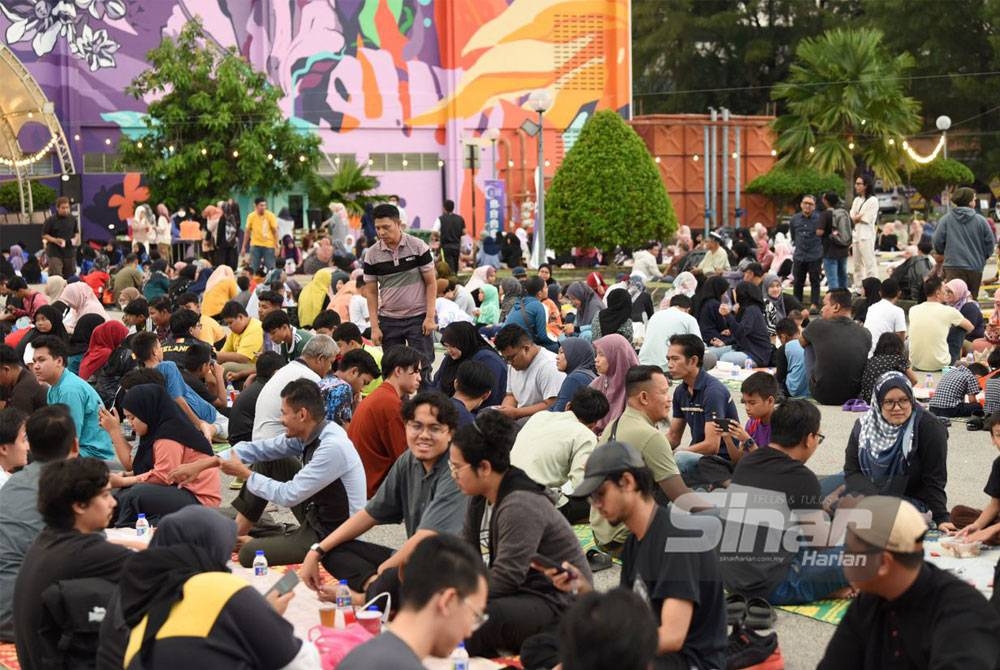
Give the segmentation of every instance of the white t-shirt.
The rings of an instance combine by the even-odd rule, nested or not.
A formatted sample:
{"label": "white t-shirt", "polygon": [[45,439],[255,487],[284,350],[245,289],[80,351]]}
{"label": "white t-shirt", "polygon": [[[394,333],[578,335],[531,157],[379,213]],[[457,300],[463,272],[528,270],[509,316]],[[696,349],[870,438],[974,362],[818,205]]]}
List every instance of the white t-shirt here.
{"label": "white t-shirt", "polygon": [[349,304],[349,320],[356,325],[363,331],[370,327],[370,316],[367,298],[362,295],[352,295]]}
{"label": "white t-shirt", "polygon": [[321,378],[309,367],[298,361],[292,361],[276,371],[262,389],[255,405],[255,414],[251,440],[255,441],[276,437],[285,433],[285,429],[281,422],[281,392],[289,382],[304,378],[319,383]]}
{"label": "white t-shirt", "polygon": [[694,334],[701,338],[701,332],[697,321],[694,317],[677,307],[672,307],[655,313],[647,323],[643,342],[638,357],[641,365],[656,365],[666,370],[670,336],[681,334]]}
{"label": "white t-shirt", "polygon": [[868,308],[864,326],[872,333],[872,346],[869,356],[873,353],[881,335],[887,332],[897,333],[907,331],[906,318],[902,309],[891,302],[884,299]]}
{"label": "white t-shirt", "polygon": [[6,472],[1,466],[0,468],[0,487],[1,489],[11,476],[10,473]]}
{"label": "white t-shirt", "polygon": [[958,310],[948,305],[929,301],[913,306],[909,311],[910,326],[909,335],[909,347],[911,364],[914,369],[922,371],[937,371],[950,364],[951,360],[947,340],[949,329],[965,320]]}
{"label": "white t-shirt", "polygon": [[557,369],[557,357],[555,353],[540,347],[533,360],[525,370],[519,371],[508,365],[506,392],[514,395],[518,407],[530,406],[548,399],[557,397],[566,375]]}

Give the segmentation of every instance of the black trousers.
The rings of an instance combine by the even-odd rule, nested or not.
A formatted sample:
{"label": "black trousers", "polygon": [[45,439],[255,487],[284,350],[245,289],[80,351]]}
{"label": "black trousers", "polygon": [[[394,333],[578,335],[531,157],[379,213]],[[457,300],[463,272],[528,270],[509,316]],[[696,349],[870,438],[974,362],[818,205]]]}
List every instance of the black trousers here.
{"label": "black trousers", "polygon": [[963,402],[954,407],[943,408],[939,407],[930,407],[930,412],[937,416],[951,418],[968,417],[976,415],[983,415],[984,411],[982,406],[977,403],[971,403]]}
{"label": "black trousers", "polygon": [[526,593],[519,593],[514,595],[496,598],[488,603],[486,611],[490,619],[466,641],[466,648],[471,656],[495,657],[507,653],[518,654],[524,641],[557,625],[564,610],[548,600],[537,595]]}
{"label": "black trousers", "polygon": [[569,498],[566,504],[557,509],[567,520],[572,525],[584,523],[589,523],[590,508],[590,504],[588,500],[584,498]]}
{"label": "black trousers", "polygon": [[144,483],[140,483],[119,490],[116,497],[118,504],[115,527],[134,527],[140,512],[144,514],[151,525],[157,525],[161,518],[187,506],[201,504],[191,491],[179,487]]}
{"label": "black trousers", "polygon": [[808,274],[811,287],[811,304],[818,308],[821,304],[820,291],[820,273],[822,262],[821,258],[814,261],[793,261],[793,273],[794,277],[793,288],[793,295],[801,304],[803,300],[804,289],[806,274]]}
{"label": "black trousers", "polygon": [[218,267],[223,265],[227,265],[235,270],[238,266],[238,249],[234,247],[229,247],[225,248],[216,248],[214,253],[215,259],[215,266]]}
{"label": "black trousers", "polygon": [[400,602],[399,579],[398,570],[394,568],[386,570],[365,589],[365,582],[375,575],[379,566],[392,555],[393,550],[380,545],[359,540],[353,540],[336,547],[323,557],[322,563],[328,572],[337,579],[346,579],[350,588],[356,592],[364,592],[368,600],[382,592],[387,592],[391,595],[393,607],[398,608]]}
{"label": "black trousers", "polygon": [[460,247],[442,247],[443,254],[446,261],[451,269],[452,273],[457,275],[459,269]]}
{"label": "black trousers", "polygon": [[424,335],[422,331],[423,323],[426,315],[422,314],[414,317],[402,318],[379,317],[379,323],[383,337],[382,344],[383,350],[399,345],[406,345],[418,351],[422,355],[421,372],[421,389],[428,389],[432,378],[432,365],[435,357],[433,335]]}

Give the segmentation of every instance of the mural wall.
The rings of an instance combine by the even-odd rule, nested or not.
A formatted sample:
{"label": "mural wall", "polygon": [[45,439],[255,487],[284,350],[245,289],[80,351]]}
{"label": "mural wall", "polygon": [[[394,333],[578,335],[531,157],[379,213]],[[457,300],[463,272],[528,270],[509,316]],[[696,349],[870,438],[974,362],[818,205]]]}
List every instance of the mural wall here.
{"label": "mural wall", "polygon": [[[384,192],[400,194],[413,226],[428,225],[439,214],[442,197],[454,198],[471,224],[472,183],[476,188],[478,226],[484,221],[482,182],[495,176],[508,184],[509,218],[519,218],[522,201],[533,201],[537,143],[519,127],[538,115],[523,106],[532,89],[548,88],[556,101],[545,117],[546,177],[550,177],[585,120],[597,109],[611,108],[628,117],[630,95],[629,0],[0,0],[0,33],[51,97],[73,148],[78,172],[83,172],[85,231],[99,238],[145,193],[135,176],[105,174],[96,155],[113,153],[119,134],[138,131],[145,102],[128,97],[124,89],[146,66],[144,55],[166,35],[177,35],[184,23],[199,15],[211,39],[221,47],[233,46],[283,91],[283,111],[305,132],[318,132],[329,154],[354,154],[361,162],[377,154],[388,154],[377,167]],[[467,161],[470,140],[480,160],[474,182]],[[479,139],[489,127],[502,131],[497,144]],[[400,162],[400,154],[424,156],[418,165]],[[271,199],[280,207],[286,194]],[[433,153],[440,162],[426,160]]]}

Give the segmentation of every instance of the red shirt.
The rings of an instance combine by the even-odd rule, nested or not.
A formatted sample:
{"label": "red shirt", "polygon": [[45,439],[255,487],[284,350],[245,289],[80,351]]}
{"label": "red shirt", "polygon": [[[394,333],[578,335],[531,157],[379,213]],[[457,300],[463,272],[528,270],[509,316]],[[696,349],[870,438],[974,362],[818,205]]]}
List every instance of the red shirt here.
{"label": "red shirt", "polygon": [[391,384],[383,383],[358,405],[348,429],[348,435],[359,454],[365,469],[367,485],[367,498],[372,498],[391,467],[399,456],[407,450],[406,434],[401,414],[402,400],[396,390]]}

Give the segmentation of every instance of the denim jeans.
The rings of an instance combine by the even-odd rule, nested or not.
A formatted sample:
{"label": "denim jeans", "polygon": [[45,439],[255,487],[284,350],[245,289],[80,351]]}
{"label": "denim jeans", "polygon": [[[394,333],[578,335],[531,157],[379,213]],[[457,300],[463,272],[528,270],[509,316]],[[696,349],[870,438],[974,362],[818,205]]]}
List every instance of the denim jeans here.
{"label": "denim jeans", "polygon": [[[751,360],[748,355],[743,352],[732,350],[721,356],[720,360],[724,362],[731,363],[741,368],[745,366],[747,360]],[[754,366],[756,367],[756,362],[754,362]]]}
{"label": "denim jeans", "polygon": [[843,258],[823,258],[823,268],[827,278],[828,290],[837,289],[841,288],[845,289],[849,288],[848,284],[847,267],[847,257]]}
{"label": "denim jeans", "polygon": [[768,602],[774,605],[797,605],[815,602],[848,585],[841,562],[844,547],[833,547],[821,549],[801,548],[789,566],[785,578],[769,595]]}
{"label": "denim jeans", "polygon": [[251,269],[256,270],[262,266],[269,270],[275,269],[275,249],[271,247],[254,246],[250,245],[250,263]]}

